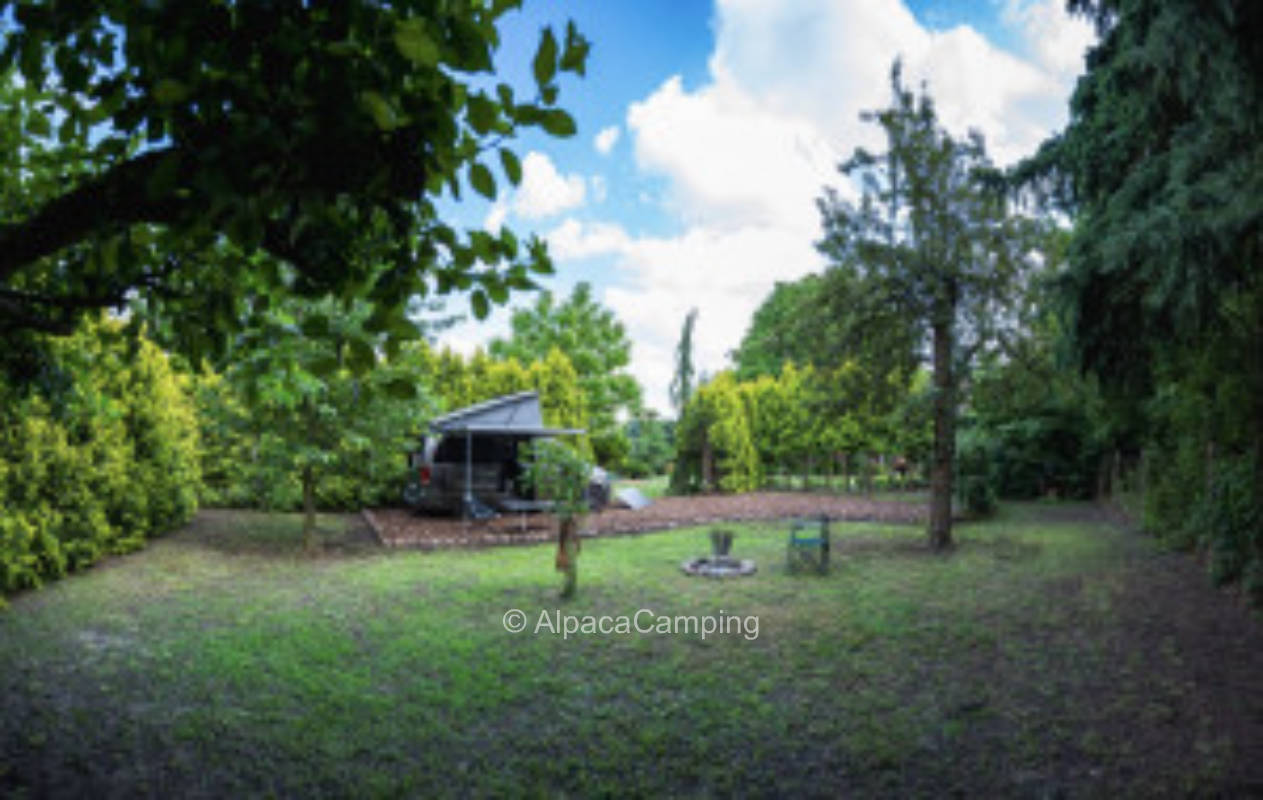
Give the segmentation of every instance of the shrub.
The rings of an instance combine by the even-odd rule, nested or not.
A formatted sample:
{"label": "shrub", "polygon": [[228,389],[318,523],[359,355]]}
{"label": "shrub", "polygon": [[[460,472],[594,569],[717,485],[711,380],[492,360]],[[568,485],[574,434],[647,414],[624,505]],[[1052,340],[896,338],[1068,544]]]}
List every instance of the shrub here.
{"label": "shrub", "polygon": [[[725,372],[697,389],[684,410],[677,431],[677,458],[672,474],[672,491],[679,493],[718,489],[729,493],[755,490],[761,483],[759,458],[751,437],[747,406],[731,373]],[[705,474],[708,458],[713,474]]]}
{"label": "shrub", "polygon": [[977,427],[967,427],[958,433],[956,445],[956,486],[958,499],[971,514],[988,515],[996,509],[998,493],[996,442],[990,438],[987,432]]}
{"label": "shrub", "polygon": [[1246,590],[1259,599],[1260,579],[1263,575],[1263,508],[1257,495],[1258,475],[1252,458],[1238,457],[1217,465],[1207,490],[1197,500],[1189,514],[1189,528],[1198,533],[1198,543],[1208,553],[1211,578],[1218,586],[1243,578]]}
{"label": "shrub", "polygon": [[22,375],[0,374],[0,506],[0,592],[37,587],[45,581],[88,566],[106,554],[125,552],[141,547],[145,538],[186,521],[195,509],[199,480],[196,421],[185,383],[158,348],[141,336],[127,334],[120,323],[103,319],[87,321],[72,337],[34,341],[36,369]]}

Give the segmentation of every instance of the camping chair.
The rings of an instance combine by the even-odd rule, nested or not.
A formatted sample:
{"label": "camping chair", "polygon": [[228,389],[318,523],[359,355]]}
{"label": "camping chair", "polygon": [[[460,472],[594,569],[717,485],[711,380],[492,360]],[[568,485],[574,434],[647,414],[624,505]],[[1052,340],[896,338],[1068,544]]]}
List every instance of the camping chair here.
{"label": "camping chair", "polygon": [[829,521],[827,516],[822,515],[818,518],[802,519],[794,520],[791,526],[787,548],[787,570],[792,573],[809,570],[823,574],[827,572],[829,567],[830,540]]}

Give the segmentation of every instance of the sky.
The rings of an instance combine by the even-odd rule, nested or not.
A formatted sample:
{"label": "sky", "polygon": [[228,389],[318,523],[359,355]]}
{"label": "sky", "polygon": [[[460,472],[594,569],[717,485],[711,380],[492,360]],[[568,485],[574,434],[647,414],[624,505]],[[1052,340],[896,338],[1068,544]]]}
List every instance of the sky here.
{"label": "sky", "polygon": [[[1093,36],[1089,23],[1066,15],[1061,0],[529,0],[504,20],[497,77],[531,96],[530,62],[543,25],[562,31],[568,18],[593,42],[585,78],[562,77],[560,103],[575,116],[579,133],[564,141],[532,132],[516,140],[524,171],[522,184],[491,203],[476,197],[444,202],[441,211],[459,225],[536,234],[547,241],[557,272],[541,283],[561,298],[582,280],[592,283],[595,297],[624,323],[633,346],[629,370],[644,387],[646,406],[673,417],[667,394],[681,327],[690,308],[698,308],[693,357],[697,371],[714,375],[726,367],[754,312],[778,281],[791,281],[827,266],[813,245],[821,236],[816,200],[828,185],[853,194],[836,169],[857,147],[883,149],[877,126],[860,121],[861,112],[888,106],[890,69],[894,58],[902,58],[907,85],[926,84],[944,126],[956,134],[979,129],[995,162],[1010,165],[1066,124],[1067,104]],[[517,296],[482,322],[468,321],[445,331],[439,342],[465,354],[508,332],[511,309],[531,304],[530,294]],[[453,301],[448,310],[464,310],[463,301]]]}

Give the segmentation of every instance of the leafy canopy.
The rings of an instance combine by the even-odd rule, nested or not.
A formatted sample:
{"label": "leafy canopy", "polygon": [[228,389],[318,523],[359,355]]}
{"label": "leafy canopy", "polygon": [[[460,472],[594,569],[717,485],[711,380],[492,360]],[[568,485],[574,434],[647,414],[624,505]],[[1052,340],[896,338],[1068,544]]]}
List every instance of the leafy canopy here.
{"label": "leafy canopy", "polygon": [[1263,254],[1263,46],[1263,4],[1245,0],[1209,4],[1182,0],[1075,0],[1070,6],[1095,18],[1102,37],[1088,55],[1088,69],[1072,96],[1070,124],[1020,167],[1017,174],[1042,196],[1077,215],[1064,287],[1071,342],[1083,366],[1098,373],[1119,394],[1142,399],[1153,389],[1155,360],[1170,348],[1201,347],[1224,334],[1249,346],[1259,336],[1243,296],[1260,294],[1259,267]]}
{"label": "leafy canopy", "polygon": [[593,298],[591,285],[580,281],[566,299],[559,304],[551,293],[542,293],[531,308],[516,311],[511,318],[511,338],[492,340],[489,353],[496,358],[515,358],[524,364],[544,360],[554,348],[567,355],[577,374],[583,393],[591,441],[599,463],[611,463],[620,459],[627,451],[628,445],[619,425],[619,413],[630,414],[640,407],[642,392],[638,382],[626,371],[630,362],[631,344],[624,327],[614,314]]}
{"label": "leafy canopy", "polygon": [[222,421],[255,445],[253,455],[258,473],[268,485],[281,487],[297,478],[302,490],[308,544],[313,542],[315,500],[321,482],[334,476],[357,476],[366,487],[380,483],[382,478],[403,486],[403,456],[420,431],[427,415],[433,412],[433,401],[418,389],[415,374],[402,365],[383,362],[377,355],[381,341],[362,330],[371,310],[362,302],[345,309],[335,300],[310,301],[291,299],[261,316],[239,337],[225,378],[243,404],[238,409],[223,408],[229,418]]}
{"label": "leafy canopy", "polygon": [[[573,117],[557,106],[560,72],[583,74],[589,44],[570,24],[563,39],[544,29],[533,63],[534,97],[521,98],[511,86],[478,77],[495,71],[499,18],[521,0],[303,3],[264,2],[148,3],[112,0],[99,3],[0,3],[0,18],[13,20],[0,47],[0,91],[5,102],[0,135],[7,163],[0,177],[0,331],[28,329],[67,332],[83,308],[121,306],[135,293],[165,301],[177,317],[188,307],[200,310],[195,329],[207,334],[237,327],[241,300],[246,297],[352,295],[364,289],[379,311],[365,323],[382,332],[407,328],[406,301],[413,296],[469,290],[472,309],[478,317],[551,269],[543,243],[533,238],[523,246],[511,232],[457,231],[438,218],[434,201],[446,191],[459,198],[463,185],[490,199],[498,190],[493,165],[513,184],[521,179],[521,165],[506,143],[523,129],[538,128],[557,137],[576,133]],[[226,273],[200,256],[208,245],[225,237],[248,255],[265,250],[275,260],[242,260]],[[272,266],[277,260],[293,267],[292,275]]]}

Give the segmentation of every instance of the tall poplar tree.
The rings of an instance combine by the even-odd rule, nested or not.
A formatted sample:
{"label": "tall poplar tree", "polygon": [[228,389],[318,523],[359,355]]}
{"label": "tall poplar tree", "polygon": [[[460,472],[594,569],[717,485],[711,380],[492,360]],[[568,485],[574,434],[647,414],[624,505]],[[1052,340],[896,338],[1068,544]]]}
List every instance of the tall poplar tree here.
{"label": "tall poplar tree", "polygon": [[676,367],[669,389],[670,399],[677,412],[682,415],[692,392],[694,376],[693,351],[693,333],[698,313],[697,309],[693,308],[688,313],[683,324],[679,341],[676,350]]}

